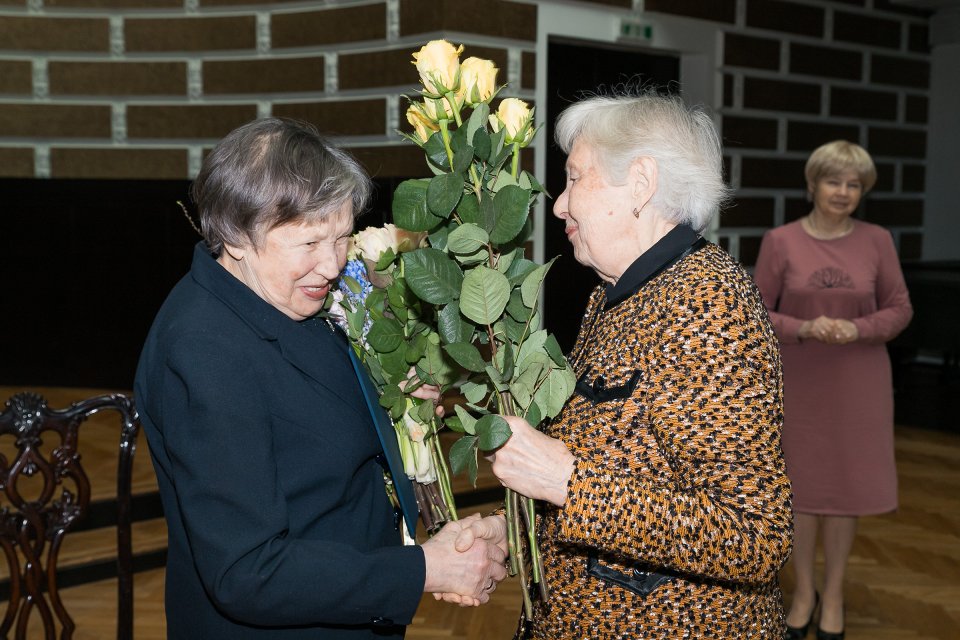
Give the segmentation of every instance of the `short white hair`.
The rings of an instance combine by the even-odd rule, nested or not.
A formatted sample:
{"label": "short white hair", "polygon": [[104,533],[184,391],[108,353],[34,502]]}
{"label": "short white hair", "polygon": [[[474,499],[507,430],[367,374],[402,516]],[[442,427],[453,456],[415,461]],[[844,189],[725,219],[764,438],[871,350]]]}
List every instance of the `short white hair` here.
{"label": "short white hair", "polygon": [[570,105],[558,117],[555,130],[555,139],[564,152],[569,154],[575,142],[581,140],[590,147],[607,180],[613,184],[623,184],[632,161],[641,157],[651,157],[657,162],[659,178],[657,190],[651,201],[669,220],[679,224],[688,224],[700,233],[706,228],[730,193],[722,175],[722,149],[719,137],[711,117],[702,109],[688,106],[677,96],[663,96],[650,90],[638,94],[626,95],[595,95]]}

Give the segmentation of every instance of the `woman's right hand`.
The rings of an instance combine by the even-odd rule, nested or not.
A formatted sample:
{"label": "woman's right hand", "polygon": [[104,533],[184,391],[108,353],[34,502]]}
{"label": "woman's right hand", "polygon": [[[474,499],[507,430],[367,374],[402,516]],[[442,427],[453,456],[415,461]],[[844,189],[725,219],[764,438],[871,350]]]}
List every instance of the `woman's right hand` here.
{"label": "woman's right hand", "polygon": [[461,540],[463,530],[482,522],[478,513],[466,518],[448,523],[422,545],[426,568],[424,591],[438,594],[438,598],[468,606],[476,606],[487,602],[498,583],[508,575],[504,564],[507,557],[507,552],[495,530],[485,535],[483,525],[467,539]]}
{"label": "woman's right hand", "polygon": [[523,419],[515,416],[503,416],[513,432],[506,443],[485,457],[491,462],[491,469],[503,485],[527,497],[544,500],[562,507],[567,498],[568,484],[575,467],[575,457],[561,440],[550,437],[535,429]]}
{"label": "woman's right hand", "polygon": [[832,337],[835,332],[835,320],[822,315],[812,320],[807,320],[800,325],[798,332],[800,338],[806,340],[817,340],[821,342],[828,343],[833,342]]}

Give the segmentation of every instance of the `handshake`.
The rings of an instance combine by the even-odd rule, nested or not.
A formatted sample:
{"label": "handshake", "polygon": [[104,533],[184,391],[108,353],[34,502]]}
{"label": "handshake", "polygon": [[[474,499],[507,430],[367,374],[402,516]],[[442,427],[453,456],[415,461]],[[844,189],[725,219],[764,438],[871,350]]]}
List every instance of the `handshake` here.
{"label": "handshake", "polygon": [[506,523],[502,516],[496,515],[482,518],[478,513],[458,521],[449,522],[437,533],[422,545],[426,568],[424,591],[433,593],[435,598],[464,606],[478,606],[487,602],[498,583],[507,576],[505,562],[507,558]]}

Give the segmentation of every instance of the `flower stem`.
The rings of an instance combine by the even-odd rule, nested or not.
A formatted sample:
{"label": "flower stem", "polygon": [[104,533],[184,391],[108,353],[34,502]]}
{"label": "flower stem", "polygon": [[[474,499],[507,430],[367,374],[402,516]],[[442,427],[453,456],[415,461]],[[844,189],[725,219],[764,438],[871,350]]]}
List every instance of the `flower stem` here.
{"label": "flower stem", "polygon": [[450,471],[440,446],[439,437],[436,425],[436,418],[434,418],[432,426],[433,433],[432,442],[432,449],[434,456],[440,482],[440,487],[443,500],[447,506],[450,516],[452,520],[459,520],[456,508],[450,478]]}
{"label": "flower stem", "polygon": [[447,128],[449,121],[445,119],[439,121],[440,129],[441,134],[450,167],[451,172],[453,171],[454,163],[453,159],[454,157],[450,141],[450,134]]}
{"label": "flower stem", "polygon": [[446,92],[444,96],[451,108],[452,113],[453,112],[456,123],[458,127],[462,126],[462,121],[459,108],[456,101],[455,94],[452,92]]}
{"label": "flower stem", "polygon": [[513,144],[512,160],[511,169],[511,176],[515,179],[517,178],[519,169],[520,151],[521,148],[519,143],[515,142]]}

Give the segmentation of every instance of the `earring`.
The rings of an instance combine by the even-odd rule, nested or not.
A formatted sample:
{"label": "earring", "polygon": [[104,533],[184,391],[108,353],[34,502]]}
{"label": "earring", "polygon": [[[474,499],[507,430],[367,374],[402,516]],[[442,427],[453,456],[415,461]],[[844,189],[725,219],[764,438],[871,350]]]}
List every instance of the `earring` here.
{"label": "earring", "polygon": [[634,217],[637,219],[639,219],[640,213],[640,209],[635,207],[632,212]]}

